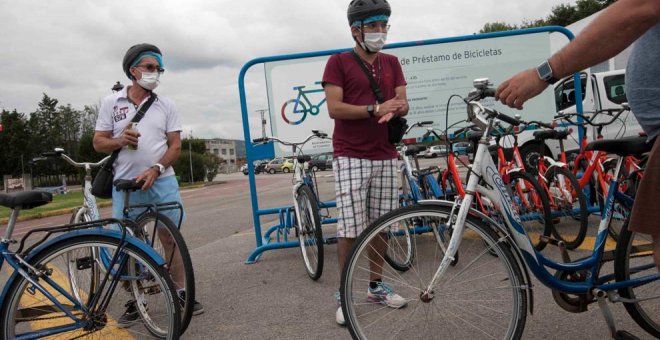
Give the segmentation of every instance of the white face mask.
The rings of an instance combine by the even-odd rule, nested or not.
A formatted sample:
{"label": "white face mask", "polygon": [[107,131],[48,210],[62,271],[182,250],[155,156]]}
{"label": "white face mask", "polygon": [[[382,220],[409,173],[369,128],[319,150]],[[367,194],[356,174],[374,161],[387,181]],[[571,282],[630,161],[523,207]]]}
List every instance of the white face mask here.
{"label": "white face mask", "polygon": [[158,72],[142,72],[142,74],[141,79],[137,80],[138,84],[145,89],[150,90],[154,90],[159,84],[159,79],[160,73]]}
{"label": "white face mask", "polygon": [[364,33],[364,42],[362,43],[362,47],[369,52],[377,52],[381,50],[385,44],[387,37],[387,33]]}

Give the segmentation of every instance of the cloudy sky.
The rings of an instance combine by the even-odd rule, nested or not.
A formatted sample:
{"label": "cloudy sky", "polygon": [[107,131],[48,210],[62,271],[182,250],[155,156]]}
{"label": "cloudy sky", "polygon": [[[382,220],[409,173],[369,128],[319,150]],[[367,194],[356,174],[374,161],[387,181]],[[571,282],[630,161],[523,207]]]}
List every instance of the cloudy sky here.
{"label": "cloudy sky", "polygon": [[[110,92],[111,87],[117,80],[127,85],[128,81],[121,68],[121,61],[127,48],[136,43],[147,42],[155,44],[163,51],[166,69],[157,92],[174,100],[182,116],[185,136],[192,130],[195,137],[243,139],[237,80],[241,66],[255,58],[269,56],[345,48],[353,45],[346,19],[347,0],[210,0],[156,1],[0,0],[0,108],[27,113],[33,112],[44,93],[78,109],[97,103]],[[574,2],[566,0],[389,0],[393,10],[387,42],[403,42],[474,34],[487,22],[501,21],[518,24],[523,21],[546,17],[557,4]],[[258,122],[254,110],[266,107],[262,70],[252,68],[247,78],[248,106],[252,121]],[[253,130],[260,130],[257,122],[251,126]]]}

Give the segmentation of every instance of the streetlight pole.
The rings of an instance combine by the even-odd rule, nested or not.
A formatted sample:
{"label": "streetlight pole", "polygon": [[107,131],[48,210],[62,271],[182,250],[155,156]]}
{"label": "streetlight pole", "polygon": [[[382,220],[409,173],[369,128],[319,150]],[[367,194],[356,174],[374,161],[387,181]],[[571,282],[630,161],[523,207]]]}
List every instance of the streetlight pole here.
{"label": "streetlight pole", "polygon": [[191,143],[192,145],[192,128],[190,132],[189,143],[188,141],[189,147],[189,155],[190,173],[190,183],[192,184],[194,181],[193,173],[192,158]]}

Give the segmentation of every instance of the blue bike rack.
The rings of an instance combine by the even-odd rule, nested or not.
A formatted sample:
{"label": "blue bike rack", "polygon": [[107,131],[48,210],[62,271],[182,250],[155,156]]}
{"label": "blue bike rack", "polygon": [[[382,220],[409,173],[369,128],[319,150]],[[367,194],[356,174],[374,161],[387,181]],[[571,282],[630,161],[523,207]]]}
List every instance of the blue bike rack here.
{"label": "blue bike rack", "polygon": [[[290,248],[300,246],[297,240],[288,240],[287,229],[293,227],[293,206],[260,209],[258,199],[253,161],[256,160],[274,157],[274,146],[272,142],[254,146],[251,141],[245,85],[245,77],[247,72],[252,66],[269,62],[300,59],[327,56],[337,53],[351,50],[351,48],[340,49],[256,58],[244,64],[239,74],[238,83],[246,151],[251,199],[251,203],[255,235],[256,247],[246,260],[246,264],[251,264],[257,261],[263,252],[274,249]],[[544,27],[454,37],[398,43],[387,45],[384,49],[390,49],[475,40],[549,32],[558,32],[563,34],[570,40],[574,39],[573,33],[564,27],[556,26]],[[271,227],[263,235],[260,216],[279,214],[279,223]],[[581,86],[575,86],[576,109],[579,113],[583,113]],[[337,206],[335,201],[320,202],[321,208],[332,208]],[[323,224],[336,223],[337,219],[329,217],[322,220]],[[580,74],[575,72],[574,83],[580,85]],[[326,244],[335,242],[335,237],[324,238]],[[579,128],[579,136],[581,141],[583,133]],[[274,232],[275,238],[271,239]]]}

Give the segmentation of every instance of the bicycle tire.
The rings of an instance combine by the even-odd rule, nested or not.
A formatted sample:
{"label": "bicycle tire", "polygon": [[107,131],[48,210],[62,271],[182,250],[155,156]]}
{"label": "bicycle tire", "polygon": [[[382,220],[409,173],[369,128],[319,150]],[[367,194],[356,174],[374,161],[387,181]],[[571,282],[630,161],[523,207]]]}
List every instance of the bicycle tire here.
{"label": "bicycle tire", "polygon": [[[78,287],[88,286],[89,288],[87,292],[88,302],[93,296],[93,292],[95,291],[96,285],[100,280],[101,273],[104,273],[103,266],[99,266],[98,258],[98,254],[91,254],[94,261],[90,264],[91,268],[92,274],[89,278],[89,284],[77,281],[82,281],[75,275],[76,271],[76,265],[75,261],[66,261],[69,265],[68,271],[69,283],[72,287],[74,297],[81,301],[85,298],[81,289],[75,289]],[[83,213],[81,220],[76,218],[79,211],[84,207],[78,207],[73,210],[70,220],[70,224],[85,222],[89,222]]]}
{"label": "bicycle tire", "polygon": [[[287,123],[291,125],[298,125],[302,123],[305,119],[307,114],[307,109],[304,103],[297,99],[290,99],[284,103],[281,109],[281,116],[283,120]],[[302,110],[302,116],[298,119],[291,119],[292,115],[294,117],[300,114],[299,112],[293,112],[293,108],[288,115],[285,108],[291,104],[297,104],[301,106]],[[294,107],[295,105],[289,106]]]}
{"label": "bicycle tire", "polygon": [[546,193],[538,182],[535,177],[525,172],[519,171],[517,172],[512,172],[508,174],[509,180],[506,184],[514,206],[516,208],[531,241],[536,250],[541,251],[546,247],[547,243],[542,236],[549,237],[552,233],[553,227],[551,217],[551,210],[549,201]]}
{"label": "bicycle tire", "polygon": [[[572,250],[578,248],[584,240],[587,232],[588,224],[588,214],[584,192],[581,191],[576,176],[566,168],[556,166],[552,166],[543,174],[547,182],[547,193],[552,199],[550,203],[552,212],[552,234],[559,240],[563,241],[566,249]],[[563,176],[564,188],[561,187],[562,176]]]}
{"label": "bicycle tire", "polygon": [[[408,220],[423,219],[443,224],[450,219],[451,207],[427,205],[414,205],[395,210],[382,216],[369,226],[356,240],[349,254],[341,276],[341,305],[350,333],[354,339],[400,338],[405,339],[444,338],[448,339],[463,338],[483,338],[486,331],[499,334],[486,334],[496,338],[521,338],[526,319],[527,297],[523,287],[522,271],[512,254],[506,237],[497,234],[476,217],[468,216],[465,224],[466,228],[459,251],[471,261],[462,261],[454,267],[450,266],[441,278],[434,290],[435,297],[423,299],[421,293],[426,289],[444,256],[433,237],[416,237],[416,263],[410,270],[400,273],[385,267],[380,275],[407,304],[405,308],[391,309],[374,302],[368,304],[367,286],[378,266],[371,268],[370,247],[373,240],[393,225],[401,224]],[[483,247],[484,240],[498,256],[490,256],[489,249]]]}
{"label": "bicycle tire", "polygon": [[[196,294],[195,285],[194,270],[188,248],[182,235],[176,224],[166,216],[162,214],[154,212],[149,212],[137,217],[135,224],[135,236],[149,244],[157,252],[164,258],[173,281],[176,288],[185,290],[185,297],[182,302],[181,325],[180,329],[182,334],[185,332],[192,318]],[[169,242],[169,240],[173,240],[172,251],[166,252],[167,246],[164,242]],[[173,268],[182,267],[181,275],[177,277],[173,273]],[[156,217],[158,217],[158,238],[154,230]]]}
{"label": "bicycle tire", "polygon": [[[173,283],[163,267],[157,265],[153,258],[137,247],[127,244],[122,252],[130,257],[127,263],[133,261],[139,264],[148,274],[131,280],[141,280],[150,287],[149,292],[144,295],[143,299],[148,299],[148,305],[157,319],[151,319],[162,328],[161,333],[155,334],[147,327],[148,334],[138,321],[129,328],[122,328],[116,322],[125,310],[124,305],[134,294],[125,290],[120,283],[116,285],[109,296],[112,276],[99,294],[103,294],[100,301],[107,297],[108,304],[102,313],[97,310],[98,314],[88,313],[76,308],[63,294],[41,280],[43,287],[62,303],[67,304],[80,319],[95,318],[98,322],[95,329],[85,329],[82,324],[79,329],[57,334],[68,338],[103,337],[107,333],[120,337],[133,336],[143,338],[150,333],[156,338],[179,339],[180,310],[174,306],[175,292]],[[52,323],[71,324],[73,321],[53,305],[39,290],[35,290],[30,282],[23,277],[17,277],[8,289],[6,303],[0,312],[0,339],[13,338],[26,332],[39,331],[38,327],[59,327]],[[62,277],[62,268],[68,266],[63,262],[72,257],[71,252],[83,251],[77,258],[82,264],[89,259],[86,249],[103,248],[112,252],[116,251],[118,242],[116,238],[100,235],[85,235],[55,242],[30,258],[30,265],[37,268],[47,268],[46,276],[58,283],[61,289],[70,291],[72,287],[66,287],[66,279]],[[41,322],[28,322],[27,321],[47,320],[46,325]],[[80,272],[86,270],[86,266],[81,266]],[[44,302],[52,305],[35,305]]]}
{"label": "bicycle tire", "polygon": [[310,188],[306,185],[302,185],[297,189],[296,200],[300,214],[296,220],[296,230],[305,269],[310,279],[316,281],[321,277],[323,270],[324,259],[322,227],[320,218],[318,201]]}
{"label": "bicycle tire", "polygon": [[[628,229],[629,223],[629,218],[624,224],[617,243],[614,267],[615,278],[617,282],[638,278],[657,273],[657,269],[653,259],[653,242],[650,235],[633,232]],[[656,297],[660,289],[660,280],[656,280],[643,285],[618,289],[620,296],[629,299],[641,299],[651,296],[656,296],[653,299],[631,303],[623,303],[626,310],[633,320],[643,329],[656,338],[660,338],[660,298]]]}
{"label": "bicycle tire", "polygon": [[398,271],[403,272],[408,270],[412,267],[414,259],[414,252],[415,254],[413,239],[412,235],[414,234],[414,225],[413,230],[411,234],[409,226],[405,226],[400,233],[395,233],[387,232],[387,247],[384,255],[384,259],[390,266]]}

